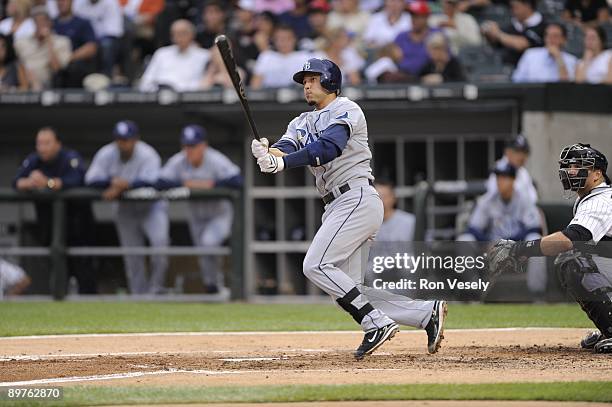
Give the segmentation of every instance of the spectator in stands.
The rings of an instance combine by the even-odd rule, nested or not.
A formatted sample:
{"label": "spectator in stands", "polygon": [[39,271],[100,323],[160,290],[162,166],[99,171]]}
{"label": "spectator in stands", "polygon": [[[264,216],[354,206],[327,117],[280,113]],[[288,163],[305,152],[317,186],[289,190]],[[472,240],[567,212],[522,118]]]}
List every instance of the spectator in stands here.
{"label": "spectator in stands", "polygon": [[451,49],[454,54],[458,54],[461,48],[473,46],[480,46],[482,43],[482,39],[479,26],[474,17],[469,14],[461,12],[458,7],[458,0],[442,0],[442,14],[434,14],[429,19],[430,26],[440,28],[449,40]]}
{"label": "spectator in stands", "polygon": [[308,0],[294,0],[294,8],[279,15],[278,18],[280,23],[291,26],[293,29],[298,39],[306,37],[311,31],[311,29],[308,17]]}
{"label": "spectator in stands", "polygon": [[30,12],[32,7],[32,0],[9,0],[6,10],[8,16],[0,22],[0,34],[7,35],[11,35],[15,41],[21,38],[25,38],[33,36],[36,28],[33,20],[30,16]]}
{"label": "spectator in stands", "polygon": [[[84,161],[78,152],[64,147],[61,139],[57,132],[51,127],[42,127],[36,135],[36,151],[30,154],[23,162],[18,170],[13,182],[13,187],[20,191],[58,191],[83,186],[85,171]],[[90,202],[72,201],[67,204],[65,229],[68,246],[90,246],[94,235],[93,229],[93,218]],[[92,294],[96,292],[96,284],[93,268],[89,258],[71,258],[68,263],[70,274],[76,277],[79,287],[79,294]],[[48,247],[51,243],[52,235],[53,215],[52,204],[48,202],[37,202],[35,206],[37,220],[35,237],[40,245]]]}
{"label": "spectator in stands", "polygon": [[551,23],[547,25],[545,33],[545,46],[527,49],[519,61],[517,68],[514,72],[512,78],[513,82],[549,82],[570,81],[574,81],[577,58],[570,54],[563,51],[566,41],[567,35],[567,31],[564,25],[557,23]]}
{"label": "spectator in stands", "polygon": [[364,74],[369,84],[382,83],[389,83],[407,81],[413,80],[410,75],[400,72],[397,65],[403,57],[402,50],[394,44],[390,44],[381,48],[377,51],[376,60],[365,68]]}
{"label": "spectator in stands", "polygon": [[[514,183],[515,188],[521,190],[531,202],[536,203],[538,199],[537,191],[531,176],[525,167],[527,161],[530,153],[530,147],[526,137],[520,133],[518,136],[507,142],[504,151],[503,157],[496,161],[496,168],[501,168],[510,165],[516,169],[516,175]],[[493,193],[497,192],[496,175],[491,174],[487,182],[487,193]]]}
{"label": "spectator in stands", "polygon": [[536,9],[536,0],[510,0],[512,15],[511,23],[508,27],[500,28],[498,24],[492,21],[485,21],[482,26],[483,33],[492,44],[502,48],[503,52],[503,59],[504,63],[515,66],[523,53],[527,48],[536,47],[541,47],[544,43],[543,38],[546,24],[542,15]]}
{"label": "spectator in stands", "polygon": [[21,295],[31,283],[31,279],[22,268],[17,265],[0,258],[0,299],[3,295],[12,296]]}
{"label": "spectator in stands", "polygon": [[202,25],[198,27],[198,31],[196,37],[196,42],[199,43],[202,48],[209,49],[214,45],[214,41],[217,36],[226,32],[226,18],[227,18],[225,10],[222,4],[218,1],[214,0],[210,0],[205,3],[201,13]]}
{"label": "spectator in stands", "polygon": [[361,83],[361,75],[360,71],[365,67],[365,61],[351,43],[351,39],[348,34],[344,29],[335,29],[330,31],[327,38],[325,47],[322,49],[323,53],[323,58],[328,59],[336,63],[339,67],[343,76],[343,84],[353,85],[357,85]]}
{"label": "spectator in stands", "polygon": [[275,29],[277,25],[277,17],[269,12],[265,12],[260,14],[255,17],[256,31],[254,38],[255,43],[259,52],[260,53],[264,51],[269,50],[272,48],[273,37]]}
{"label": "spectator in stands", "polygon": [[423,84],[434,85],[446,82],[461,82],[466,80],[465,74],[462,66],[458,59],[451,54],[449,50],[448,44],[443,34],[438,32],[429,36],[426,42],[427,51],[430,60],[420,72],[419,75]]}
{"label": "spectator in stands", "polygon": [[[496,166],[491,175],[495,179],[496,187],[495,192],[488,192],[477,200],[476,206],[469,219],[467,231],[458,237],[458,241],[470,241],[493,242],[499,239],[510,239],[518,241],[541,239],[542,231],[542,219],[536,205],[526,193],[515,186],[516,168],[509,164]],[[527,270],[527,285],[530,292],[535,293],[534,298],[541,298],[541,293],[545,291],[547,282],[547,275],[544,257],[535,257],[529,260]]]}
{"label": "spectator in stands", "polygon": [[309,5],[308,19],[311,30],[305,38],[302,38],[299,44],[299,49],[312,52],[324,46],[325,39],[327,36],[328,31],[327,27],[328,15],[331,9],[326,0],[312,0]]}
{"label": "spectator in stands", "polygon": [[[160,29],[158,25],[158,16],[164,11],[166,4],[165,0],[119,0],[121,6],[126,19],[124,26],[126,33],[129,37],[130,42],[128,46],[133,48],[140,52],[140,57],[147,55],[151,55],[161,43],[158,38]],[[164,25],[163,31],[168,31]]]}
{"label": "spectator in stands", "polygon": [[598,26],[596,27],[585,27],[584,48],[584,53],[582,58],[579,62],[576,69],[576,82],[581,83],[599,83],[612,84],[612,50],[606,50],[606,45],[607,41],[606,34],[602,27]]}
{"label": "spectator in stands", "polygon": [[96,61],[97,49],[96,38],[92,27],[88,20],[73,15],[72,10],[72,0],[57,0],[59,15],[54,22],[54,29],[57,34],[65,36],[69,38],[71,42],[72,52],[68,66],[59,72],[56,77],[56,87],[80,88],[84,77],[96,71]]}
{"label": "spectator in stands", "polygon": [[[188,125],[182,129],[181,136],[182,151],[171,157],[161,171],[157,187],[163,189],[183,186],[195,190],[205,190],[218,187],[241,188],[243,181],[239,168],[229,158],[217,150],[209,146],[205,129],[197,125]],[[233,217],[233,206],[226,198],[217,200],[197,201],[190,203],[189,224],[191,234],[194,244],[200,247],[211,247],[220,246],[230,236]],[[217,293],[224,284],[219,256],[201,256],[199,260],[202,279],[207,293]]]}
{"label": "spectator in stands", "polygon": [[[211,48],[210,53],[211,57],[203,76],[201,86],[200,86],[202,90],[208,90],[214,87],[219,87],[233,89],[233,85],[230,77],[225,67],[218,48],[216,46]],[[246,73],[239,65],[237,68],[240,76],[244,81],[246,77]]]}
{"label": "spectator in stands", "polygon": [[194,41],[195,29],[192,23],[186,20],[176,20],[171,27],[171,34],[174,45],[160,48],[156,51],[141,79],[139,87],[141,91],[150,92],[156,91],[161,87],[168,87],[177,91],[193,91],[201,89],[204,71],[210,59],[210,52],[199,47]]}
{"label": "spectator in stands", "polygon": [[76,16],[86,19],[91,23],[98,43],[98,49],[101,71],[105,75],[112,79],[113,76],[113,69],[117,61],[120,47],[120,41],[124,33],[124,22],[122,10],[117,0],[74,0],[73,7],[73,11]]}
{"label": "spectator in stands", "polygon": [[400,33],[396,38],[394,42],[397,47],[401,50],[402,56],[398,64],[399,68],[408,80],[416,80],[422,70],[429,61],[429,58],[425,44],[428,37],[435,32],[439,32],[439,30],[429,28],[427,21],[430,14],[429,6],[423,1],[409,3],[408,8],[412,17],[412,30]]}
{"label": "spectator in stands", "polygon": [[606,0],[566,0],[565,4],[565,8],[563,12],[563,19],[579,26],[587,25],[592,26],[608,23],[610,19],[610,15],[609,6]]}
{"label": "spectator in stands", "polygon": [[[125,120],[116,123],[113,132],[115,140],[101,148],[95,155],[85,177],[85,183],[91,187],[102,189],[102,196],[106,201],[117,201],[125,191],[132,189],[155,186],[161,167],[161,160],[154,148],[140,140],[140,133],[138,127],[133,121]],[[113,213],[121,247],[144,247],[146,238],[152,248],[164,248],[168,246],[169,238],[169,222],[167,212],[167,203],[161,200],[140,202],[120,200],[113,203]],[[129,290],[133,294],[157,294],[163,292],[167,265],[167,257],[163,255],[152,255],[150,265],[151,271],[149,280],[146,276],[144,255],[125,255],[124,260]]]}
{"label": "spectator in stands", "polygon": [[72,53],[70,39],[67,37],[55,34],[52,29],[52,22],[44,6],[33,9],[32,14],[36,27],[35,36],[27,38],[21,38],[15,42],[15,48],[20,61],[24,65],[30,88],[34,90],[41,90],[51,87],[53,76],[68,65]]}
{"label": "spectator in stands", "polygon": [[362,37],[365,32],[369,22],[370,17],[370,13],[359,9],[359,0],[337,0],[333,2],[333,10],[328,17],[327,28],[330,30],[338,28],[344,28],[350,35],[354,36],[355,44],[358,49],[362,49]]}
{"label": "spectator in stands", "polygon": [[264,87],[271,88],[289,86],[293,85],[293,74],[301,69],[302,65],[308,60],[310,56],[307,52],[295,50],[296,42],[296,37],[291,27],[280,25],[275,29],[273,39],[276,51],[269,50],[262,52],[259,56],[253,70],[253,75],[250,84],[252,88],[257,89]]}
{"label": "spectator in stands", "polygon": [[16,58],[11,37],[0,34],[0,92],[8,90],[27,90],[28,85],[25,71]]}
{"label": "spectator in stands", "polygon": [[247,83],[250,78],[250,74],[255,64],[257,58],[260,52],[255,42],[256,27],[255,23],[254,4],[254,0],[240,0],[238,3],[234,13],[234,19],[232,23],[233,30],[231,34],[233,50],[237,65],[241,67],[246,71],[247,77]]}
{"label": "spectator in stands", "polygon": [[395,194],[395,186],[390,181],[382,180],[375,181],[375,187],[382,200],[384,209],[383,222],[376,236],[376,241],[389,242],[409,242],[414,240],[416,219],[413,214],[397,209],[397,198]]}
{"label": "spectator in stands", "polygon": [[409,14],[405,12],[405,0],[385,0],[385,5],[383,10],[372,15],[369,20],[368,25],[363,36],[363,39],[367,48],[379,48],[393,42],[399,33],[411,30],[411,18]]}

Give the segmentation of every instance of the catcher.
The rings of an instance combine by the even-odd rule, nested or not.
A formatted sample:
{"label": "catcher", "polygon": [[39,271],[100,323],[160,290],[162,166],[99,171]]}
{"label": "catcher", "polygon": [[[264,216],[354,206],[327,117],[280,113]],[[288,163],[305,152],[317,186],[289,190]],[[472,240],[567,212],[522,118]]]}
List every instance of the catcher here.
{"label": "catcher", "polygon": [[577,197],[573,209],[573,219],[565,229],[548,235],[536,240],[517,242],[510,240],[498,240],[488,253],[489,271],[493,276],[510,271],[522,271],[527,258],[539,256],[558,256],[555,260],[555,270],[558,275],[562,285],[578,303],[599,330],[588,334],[581,342],[582,348],[591,349],[599,353],[612,353],[612,188],[610,180],[606,173],[608,163],[606,157],[588,144],[577,143],[563,148],[560,155],[559,166],[559,176],[565,193],[576,193]]}

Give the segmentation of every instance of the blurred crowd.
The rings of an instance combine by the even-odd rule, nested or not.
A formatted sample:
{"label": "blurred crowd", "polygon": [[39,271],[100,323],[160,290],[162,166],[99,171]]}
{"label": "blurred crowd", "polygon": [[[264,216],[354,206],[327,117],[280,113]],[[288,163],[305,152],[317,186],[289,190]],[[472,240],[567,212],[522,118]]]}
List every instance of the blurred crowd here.
{"label": "blurred crowd", "polygon": [[291,76],[310,56],[328,58],[340,65],[347,84],[412,83],[436,84],[441,82],[482,81],[546,82],[567,81],[595,83],[612,83],[612,23],[609,3],[604,0],[373,0],[0,0],[0,90],[38,90],[50,88],[85,88],[91,90],[120,87],[154,91],[164,87],[180,91],[196,91],[232,85],[213,41],[217,35],[224,34],[230,38],[241,74],[248,85],[254,89],[292,86]]}

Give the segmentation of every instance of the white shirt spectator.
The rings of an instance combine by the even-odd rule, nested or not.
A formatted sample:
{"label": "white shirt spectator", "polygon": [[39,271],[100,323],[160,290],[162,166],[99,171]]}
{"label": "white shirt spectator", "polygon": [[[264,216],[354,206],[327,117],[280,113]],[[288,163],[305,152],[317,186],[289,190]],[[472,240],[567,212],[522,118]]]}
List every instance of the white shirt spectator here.
{"label": "white shirt spectator", "polygon": [[[336,61],[342,73],[342,78],[343,84],[351,84],[349,79],[348,74],[352,72],[360,72],[365,66],[365,61],[354,47],[350,46],[343,49],[340,54],[341,61]],[[331,59],[328,55],[324,53],[319,54],[321,55],[317,55],[311,56],[316,58],[325,59]]]}
{"label": "white shirt spectator", "polygon": [[[456,28],[444,27],[441,29],[448,39],[452,52],[457,54],[461,48],[468,46],[478,46],[482,44],[482,37],[480,32],[480,28],[474,17],[466,13],[456,12],[453,18]],[[428,24],[433,27],[438,27],[449,20],[447,14],[434,14],[428,20]]]}
{"label": "white shirt spectator", "polygon": [[[535,204],[538,200],[537,191],[530,175],[526,168],[524,166],[516,169],[516,177],[514,183],[514,191],[520,191],[530,202]],[[487,193],[495,193],[498,191],[497,186],[496,176],[493,172],[489,177],[486,184],[487,189]],[[496,161],[496,167],[503,167],[509,164],[508,160],[505,156]]]}
{"label": "white shirt spectator", "polygon": [[263,77],[262,86],[270,88],[290,86],[294,84],[292,77],[294,73],[301,70],[303,65],[312,55],[303,51],[295,51],[288,54],[284,54],[274,51],[267,50],[260,54],[253,69],[253,74]]}
{"label": "white shirt spectator", "polygon": [[364,11],[359,11],[358,13],[350,14],[344,14],[333,11],[328,15],[327,28],[330,30],[341,28],[345,29],[349,34],[353,34],[359,37],[361,37],[365,31],[368,25],[370,17],[370,14]]}
{"label": "white shirt spectator", "polygon": [[360,6],[359,6],[361,10],[370,12],[374,12],[380,9],[384,4],[384,0],[360,0]]}
{"label": "white shirt spectator", "polygon": [[[34,90],[39,90],[50,86],[53,73],[50,66],[50,56],[48,47],[46,43],[42,43],[35,37],[21,38],[15,42],[15,49],[18,56],[27,71],[32,77]],[[68,65],[72,52],[71,40],[67,37],[53,34],[51,38],[53,49],[61,67],[62,68]]]}
{"label": "white shirt spectator", "polygon": [[117,0],[98,0],[95,4],[88,0],[74,0],[73,7],[73,11],[76,16],[89,20],[98,39],[105,37],[122,37],[124,32],[123,15],[121,7]]}
{"label": "white shirt spectator", "polygon": [[[543,47],[527,49],[524,53],[519,61],[517,67],[512,76],[513,82],[556,82],[560,81],[558,65],[555,60],[550,54],[547,48]],[[577,58],[572,55],[562,51],[561,54],[567,70],[570,81],[574,79],[577,62]]]}
{"label": "white shirt spectator", "polygon": [[380,47],[392,43],[400,32],[409,31],[412,27],[411,19],[409,13],[402,13],[401,17],[392,25],[389,21],[386,12],[382,11],[371,16],[366,30],[363,36],[363,39],[367,46]]}
{"label": "white shirt spectator", "polygon": [[201,81],[207,64],[210,58],[210,52],[196,45],[192,44],[183,52],[179,52],[178,46],[174,45],[163,47],[158,49],[153,56],[145,72],[142,77],[139,88],[142,91],[149,92],[156,91],[160,85],[166,85],[179,92],[199,90],[202,86]]}
{"label": "white shirt spectator", "polygon": [[[33,36],[36,30],[34,22],[32,18],[26,18],[13,35],[15,41],[21,38],[27,38]],[[6,35],[10,35],[13,25],[13,17],[8,17],[0,21],[0,34]]]}
{"label": "white shirt spectator", "polygon": [[602,52],[596,57],[592,61],[588,67],[586,71],[586,80],[588,83],[597,84],[602,83],[605,79],[607,75],[611,57],[612,59],[612,50],[607,50]]}

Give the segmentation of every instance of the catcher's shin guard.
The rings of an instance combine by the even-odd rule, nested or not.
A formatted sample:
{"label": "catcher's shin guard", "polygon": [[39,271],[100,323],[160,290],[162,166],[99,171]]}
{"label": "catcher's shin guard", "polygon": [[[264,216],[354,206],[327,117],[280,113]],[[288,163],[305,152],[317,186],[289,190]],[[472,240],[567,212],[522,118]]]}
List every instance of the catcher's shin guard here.
{"label": "catcher's shin guard", "polygon": [[599,273],[597,266],[590,256],[576,253],[561,255],[555,260],[556,271],[562,285],[566,290],[577,302],[583,310],[605,337],[612,338],[612,287],[601,287],[588,290],[584,285],[585,275],[591,273]]}

